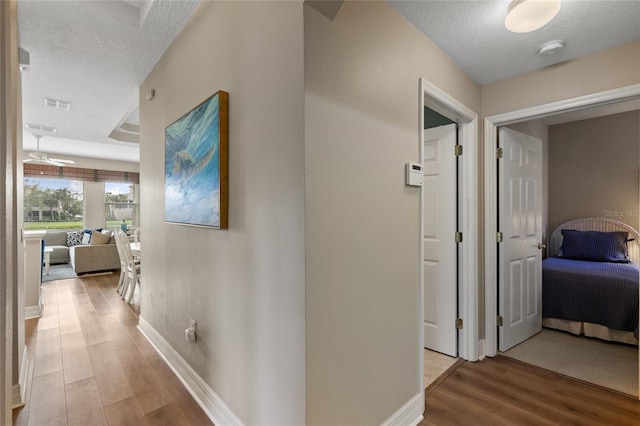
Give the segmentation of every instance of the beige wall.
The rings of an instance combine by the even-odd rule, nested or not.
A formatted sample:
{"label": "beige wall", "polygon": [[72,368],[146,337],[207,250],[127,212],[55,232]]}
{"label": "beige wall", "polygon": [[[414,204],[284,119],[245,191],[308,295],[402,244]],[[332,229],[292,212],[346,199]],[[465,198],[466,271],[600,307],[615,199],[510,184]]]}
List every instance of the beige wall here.
{"label": "beige wall", "polygon": [[620,46],[608,49],[570,61],[545,68],[491,84],[482,87],[482,112],[485,117],[535,106],[632,85],[640,83],[640,40]]}
{"label": "beige wall", "polygon": [[640,152],[639,110],[592,119],[550,126],[549,131],[549,216],[550,232],[565,221],[581,217],[607,217],[627,223],[637,229],[638,225]]}
{"label": "beige wall", "polygon": [[418,346],[419,250],[419,190],[404,185],[404,163],[419,160],[419,78],[423,77],[478,113],[480,106],[480,88],[442,52],[385,2],[345,2],[332,22],[312,8],[305,6],[305,168],[306,254],[307,425],[381,424],[419,392],[419,363],[422,357]]}
{"label": "beige wall", "polygon": [[[305,423],[304,268],[304,136],[303,28],[302,3],[298,2],[201,2],[186,26],[155,67],[140,89],[141,151],[141,225],[144,247],[141,260],[144,265],[141,293],[141,316],[153,326],[206,382],[242,422],[249,425],[301,425]],[[229,92],[229,230],[217,230],[164,223],[164,131],[167,126],[218,90]],[[191,319],[198,321],[198,342],[187,344],[184,331]],[[156,94],[153,101],[147,101],[145,95],[152,87]]]}

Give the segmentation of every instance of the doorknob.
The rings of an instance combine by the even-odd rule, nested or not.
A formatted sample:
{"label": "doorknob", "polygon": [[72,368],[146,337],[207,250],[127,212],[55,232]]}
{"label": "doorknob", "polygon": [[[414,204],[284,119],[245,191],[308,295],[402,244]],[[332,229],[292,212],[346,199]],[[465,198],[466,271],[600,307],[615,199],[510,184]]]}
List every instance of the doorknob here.
{"label": "doorknob", "polygon": [[546,244],[540,243],[537,244],[538,249],[543,250],[541,249],[545,249],[547,248]]}

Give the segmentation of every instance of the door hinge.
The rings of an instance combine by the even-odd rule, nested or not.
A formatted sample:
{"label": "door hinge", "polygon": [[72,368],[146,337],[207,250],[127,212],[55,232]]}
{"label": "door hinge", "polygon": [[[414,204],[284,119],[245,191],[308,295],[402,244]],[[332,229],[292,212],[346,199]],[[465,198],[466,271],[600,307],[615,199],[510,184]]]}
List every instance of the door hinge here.
{"label": "door hinge", "polygon": [[496,154],[496,155],[498,159],[503,158],[503,154],[504,154],[503,148],[498,148]]}
{"label": "door hinge", "polygon": [[496,238],[497,242],[503,242],[503,233],[499,231],[498,233],[497,231]]}
{"label": "door hinge", "polygon": [[463,146],[458,144],[459,145],[455,145],[455,155],[457,156],[461,156],[463,152]]}
{"label": "door hinge", "polygon": [[496,320],[497,326],[502,327],[503,325],[503,317],[498,315]]}
{"label": "door hinge", "polygon": [[461,330],[459,329],[463,329],[463,320],[460,318],[456,318],[456,329]]}
{"label": "door hinge", "polygon": [[457,243],[461,243],[463,240],[463,236],[462,232],[459,232],[459,231],[455,233],[455,240]]}

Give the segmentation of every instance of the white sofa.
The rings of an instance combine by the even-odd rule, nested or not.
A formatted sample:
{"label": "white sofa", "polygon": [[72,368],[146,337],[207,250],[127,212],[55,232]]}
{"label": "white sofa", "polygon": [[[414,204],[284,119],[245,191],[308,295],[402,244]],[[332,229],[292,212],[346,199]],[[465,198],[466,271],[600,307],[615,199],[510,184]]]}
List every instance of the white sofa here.
{"label": "white sofa", "polygon": [[81,244],[68,246],[67,243],[74,244],[68,241],[68,234],[76,231],[69,231],[47,230],[44,238],[45,246],[54,248],[50,255],[50,264],[70,263],[77,274],[118,269],[120,268],[120,262],[115,241],[113,237],[105,244]]}

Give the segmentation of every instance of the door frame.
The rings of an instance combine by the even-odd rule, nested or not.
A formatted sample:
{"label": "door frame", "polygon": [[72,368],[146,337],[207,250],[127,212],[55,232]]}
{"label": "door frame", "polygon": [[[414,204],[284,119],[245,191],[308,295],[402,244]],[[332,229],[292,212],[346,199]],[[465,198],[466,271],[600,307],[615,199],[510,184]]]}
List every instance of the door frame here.
{"label": "door frame", "polygon": [[[462,179],[460,183],[462,204],[459,208],[461,232],[464,233],[459,266],[460,278],[458,300],[458,309],[464,324],[458,335],[458,357],[474,362],[479,358],[478,331],[478,241],[477,237],[478,233],[477,171],[478,157],[477,141],[478,137],[478,119],[476,113],[425,79],[419,78],[419,157],[422,164],[424,137],[424,107],[427,107],[458,123],[458,141],[463,147],[464,151],[461,159]],[[422,270],[423,248],[422,244],[423,226],[422,190],[420,191],[419,218],[419,263],[419,290],[418,305],[419,315],[418,340],[420,380],[420,392],[424,395],[424,336],[422,330],[424,318],[424,283]]]}
{"label": "door frame", "polygon": [[561,113],[569,112],[621,102],[640,99],[640,84],[624,87],[568,99],[487,117],[484,120],[484,192],[485,208],[484,221],[485,237],[484,252],[485,284],[485,328],[484,355],[494,357],[497,353],[497,279],[498,275],[497,264],[496,236],[497,232],[497,191],[496,187],[497,177],[496,147],[498,127],[519,122],[537,119]]}

